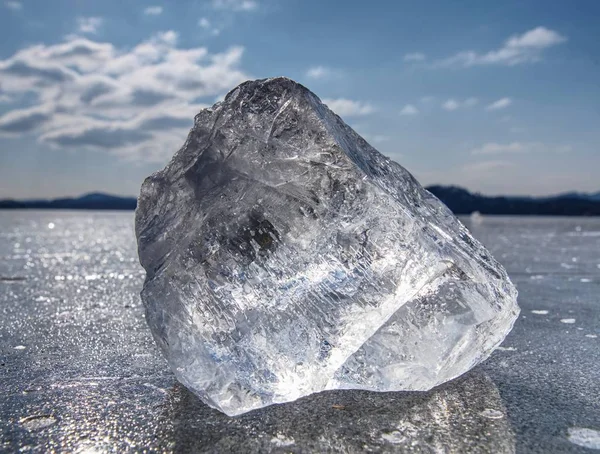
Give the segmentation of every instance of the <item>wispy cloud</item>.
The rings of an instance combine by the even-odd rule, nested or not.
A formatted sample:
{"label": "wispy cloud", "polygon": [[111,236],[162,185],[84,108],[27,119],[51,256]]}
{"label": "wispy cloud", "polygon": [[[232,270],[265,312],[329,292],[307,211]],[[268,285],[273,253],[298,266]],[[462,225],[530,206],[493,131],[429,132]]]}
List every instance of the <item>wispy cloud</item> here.
{"label": "wispy cloud", "polygon": [[209,33],[214,36],[219,35],[221,31],[220,28],[213,26],[212,22],[207,18],[205,17],[201,17],[198,22],[198,26]]}
{"label": "wispy cloud", "polygon": [[253,11],[257,9],[259,5],[257,1],[253,0],[212,0],[212,5],[214,9],[221,10],[227,10],[237,12],[249,11]]}
{"label": "wispy cloud", "polygon": [[4,4],[5,7],[14,11],[16,11],[21,10],[23,6],[21,2],[19,1],[5,1]]}
{"label": "wispy cloud", "polygon": [[419,112],[417,108],[413,105],[411,104],[407,104],[400,110],[400,115],[409,116],[417,115]]}
{"label": "wispy cloud", "polygon": [[323,66],[313,66],[307,70],[306,75],[308,78],[315,79],[323,79],[332,76],[333,72],[330,68]]}
{"label": "wispy cloud", "polygon": [[490,104],[486,107],[486,110],[490,110],[491,111],[504,109],[508,107],[512,104],[512,99],[507,97],[498,100]]}
{"label": "wispy cloud", "polygon": [[92,149],[103,150],[129,159],[163,160],[182,144],[193,122],[193,117],[204,105],[191,100],[206,98],[211,99],[249,78],[240,68],[244,48],[232,47],[221,53],[212,54],[204,47],[181,49],[176,47],[177,32],[167,31],[155,35],[130,49],[120,49],[109,43],[74,37],[60,44],[48,45],[39,44],[22,49],[10,57],[0,61],[0,76],[3,90],[15,96],[33,96],[36,103],[33,107],[12,109],[0,116],[0,135],[33,134],[40,142],[67,149]]}
{"label": "wispy cloud", "polygon": [[445,59],[439,61],[433,66],[442,67],[467,67],[479,65],[504,65],[511,66],[523,63],[527,63],[539,61],[544,50],[564,42],[568,39],[557,32],[541,26],[519,35],[514,35],[508,38],[500,48],[483,53],[472,50],[465,50]]}
{"label": "wispy cloud", "polygon": [[343,117],[359,116],[371,114],[375,111],[374,107],[368,103],[348,99],[341,98],[337,99],[323,99],[323,102],[332,110],[337,114]]}
{"label": "wispy cloud", "polygon": [[78,17],[77,20],[78,31],[82,33],[92,34],[96,34],[101,26],[102,26],[103,20],[101,17]]}
{"label": "wispy cloud", "polygon": [[504,144],[493,142],[489,142],[471,150],[469,154],[476,155],[514,154],[536,152],[534,153],[544,152],[563,153],[572,151],[572,146],[568,145],[549,145],[539,142],[513,142]]}
{"label": "wispy cloud", "polygon": [[51,118],[53,113],[51,108],[48,106],[40,106],[36,107],[10,111],[1,117],[0,118],[0,132],[20,134],[34,130],[41,125],[46,122]]}
{"label": "wispy cloud", "polygon": [[161,15],[163,11],[163,7],[161,6],[149,6],[144,9],[143,13],[146,15],[156,16]]}
{"label": "wispy cloud", "polygon": [[495,171],[500,169],[504,169],[514,167],[514,163],[506,161],[496,160],[490,161],[484,161],[466,164],[461,167],[461,170],[465,172],[480,173],[486,173]]}
{"label": "wispy cloud", "polygon": [[405,54],[403,60],[406,62],[420,62],[425,60],[426,59],[426,55],[420,52],[412,52],[414,53],[409,53]]}
{"label": "wispy cloud", "polygon": [[452,111],[456,110],[460,107],[460,103],[454,99],[449,99],[443,103],[442,106],[443,109],[448,111]]}
{"label": "wispy cloud", "polygon": [[480,101],[474,97],[470,97],[463,100],[459,100],[451,98],[442,103],[442,109],[449,111],[454,111],[463,108],[468,108],[476,106]]}

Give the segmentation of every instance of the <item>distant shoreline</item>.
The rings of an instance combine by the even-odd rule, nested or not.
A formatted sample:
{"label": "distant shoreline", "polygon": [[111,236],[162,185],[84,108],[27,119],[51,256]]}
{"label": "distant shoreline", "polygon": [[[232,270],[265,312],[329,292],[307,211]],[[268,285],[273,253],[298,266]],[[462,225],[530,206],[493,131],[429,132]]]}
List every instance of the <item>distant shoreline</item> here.
{"label": "distant shoreline", "polygon": [[[483,215],[580,216],[600,216],[600,193],[590,194],[569,193],[545,197],[487,196],[470,192],[466,189],[454,186],[445,186],[435,185],[426,188],[448,206],[455,215],[467,215],[477,212]],[[137,203],[137,199],[133,197],[123,197],[99,193],[92,193],[76,198],[63,198],[47,200],[0,200],[0,210],[30,209],[45,210],[96,210],[129,211],[135,210]]]}

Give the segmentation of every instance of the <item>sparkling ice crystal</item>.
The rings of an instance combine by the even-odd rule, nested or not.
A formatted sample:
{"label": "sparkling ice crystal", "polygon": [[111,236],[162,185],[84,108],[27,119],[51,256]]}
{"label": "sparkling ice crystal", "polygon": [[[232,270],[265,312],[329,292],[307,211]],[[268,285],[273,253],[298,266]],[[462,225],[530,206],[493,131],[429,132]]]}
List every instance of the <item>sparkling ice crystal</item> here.
{"label": "sparkling ice crystal", "polygon": [[323,390],[353,388],[377,391],[426,390],[466,372],[491,354],[510,330],[518,314],[517,293],[505,271],[439,200],[422,188],[409,172],[374,149],[305,87],[285,77],[245,82],[230,92],[222,102],[200,112],[184,145],[164,169],[144,181],[135,215],[140,260],[147,273],[142,295],[149,327],[178,379],[209,405],[231,416],[276,403],[286,402]]}

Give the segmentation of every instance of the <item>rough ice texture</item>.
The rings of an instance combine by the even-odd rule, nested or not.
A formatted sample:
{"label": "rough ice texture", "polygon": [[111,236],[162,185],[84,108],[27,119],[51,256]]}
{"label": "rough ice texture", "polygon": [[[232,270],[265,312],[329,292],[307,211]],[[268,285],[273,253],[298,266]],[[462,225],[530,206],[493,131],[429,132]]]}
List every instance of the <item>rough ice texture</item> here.
{"label": "rough ice texture", "polygon": [[147,273],[142,295],[149,327],[178,379],[209,405],[231,416],[328,389],[355,388],[377,391],[426,390],[460,375],[489,356],[509,332],[519,312],[516,291],[505,271],[442,203],[422,187],[409,172],[374,149],[306,88],[285,77],[245,82],[229,93],[224,101],[200,112],[185,143],[165,169],[150,176],[143,184],[135,217],[140,260]]}

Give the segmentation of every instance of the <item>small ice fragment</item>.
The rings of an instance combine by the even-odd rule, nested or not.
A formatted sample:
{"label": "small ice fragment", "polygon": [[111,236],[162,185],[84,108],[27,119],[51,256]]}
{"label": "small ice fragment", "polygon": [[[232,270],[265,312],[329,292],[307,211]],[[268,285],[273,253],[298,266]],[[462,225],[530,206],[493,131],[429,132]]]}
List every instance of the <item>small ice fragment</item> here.
{"label": "small ice fragment", "polygon": [[282,434],[277,434],[277,436],[271,439],[271,443],[278,447],[283,447],[290,446],[295,444],[295,440],[294,439],[290,437],[290,438],[287,437]]}
{"label": "small ice fragment", "polygon": [[497,350],[504,351],[517,351],[517,348],[513,347],[497,347]]}
{"label": "small ice fragment", "polygon": [[560,321],[561,323],[570,324],[574,324],[576,321],[576,319],[572,318],[567,318],[565,319],[561,319]]}
{"label": "small ice fragment", "polygon": [[531,310],[531,313],[538,315],[547,315],[549,313],[548,310]]}
{"label": "small ice fragment", "polygon": [[19,346],[15,346],[14,349],[17,350],[22,350],[26,349],[26,346],[22,345],[17,345]]}
{"label": "small ice fragment", "polygon": [[53,229],[55,228],[55,224],[51,222],[49,223],[48,224],[48,229]]}
{"label": "small ice fragment", "polygon": [[588,278],[582,278],[581,277],[580,282],[584,283],[588,283],[592,282],[592,280]]}
{"label": "small ice fragment", "polygon": [[19,422],[22,426],[29,430],[39,430],[54,424],[58,421],[54,416],[50,415],[32,415],[34,416],[23,417]]}
{"label": "small ice fragment", "polygon": [[590,338],[597,338],[597,335],[593,334],[586,334],[585,337]]}
{"label": "small ice fragment", "polygon": [[397,431],[393,431],[389,433],[383,433],[381,436],[381,440],[384,441],[394,444],[399,444],[403,442],[408,438],[401,433],[402,432]]}
{"label": "small ice fragment", "polygon": [[505,416],[504,415],[501,411],[494,409],[484,409],[480,414],[480,415],[489,419],[501,419]]}
{"label": "small ice fragment", "polygon": [[143,386],[154,390],[159,392],[163,394],[167,394],[167,391],[163,388],[162,388],[150,383],[144,383]]}
{"label": "small ice fragment", "polygon": [[595,429],[573,427],[568,429],[568,438],[570,442],[579,446],[584,447],[590,449],[595,449],[600,450],[600,431],[594,430]]}

